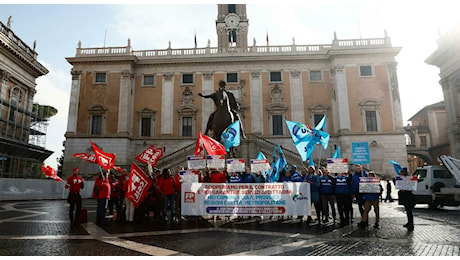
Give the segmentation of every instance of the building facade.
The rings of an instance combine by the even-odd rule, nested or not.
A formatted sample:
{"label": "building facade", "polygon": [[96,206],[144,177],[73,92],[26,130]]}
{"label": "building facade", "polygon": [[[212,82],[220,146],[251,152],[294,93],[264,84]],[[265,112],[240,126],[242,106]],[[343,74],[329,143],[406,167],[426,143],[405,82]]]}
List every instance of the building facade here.
{"label": "building facade", "polygon": [[74,153],[91,152],[90,138],[105,151],[117,153],[116,164],[129,166],[136,156],[151,144],[164,148],[165,154],[159,167],[186,164],[186,156],[193,153],[198,132],[204,132],[208,118],[215,108],[212,100],[199,97],[197,93],[210,94],[217,90],[219,80],[227,81],[227,90],[232,91],[241,107],[239,112],[247,137],[238,148],[241,157],[249,161],[261,150],[270,160],[274,144],[282,144],[289,163],[302,164],[286,127],[285,120],[296,121],[315,126],[325,114],[327,118],[326,130],[331,136],[328,149],[316,148],[313,154],[314,161],[331,157],[336,147],[340,146],[343,157],[352,160],[352,142],[368,142],[371,162],[365,166],[383,175],[395,174],[388,160],[392,159],[405,162],[407,158],[395,60],[400,48],[392,46],[389,37],[374,39],[359,39],[339,40],[336,36],[331,44],[305,45],[264,46],[248,45],[247,41],[249,21],[246,14],[246,5],[218,5],[216,25],[218,47],[208,46],[204,48],[149,50],[133,50],[129,39],[126,47],[83,48],[79,42],[75,57],[66,58],[72,66],[72,82],[68,124],[65,145],[64,172],[68,172],[76,165],[89,172],[99,170],[92,165],[72,156]]}
{"label": "building facade", "polygon": [[418,167],[422,166],[424,164],[438,164],[438,157],[443,154],[450,155],[451,153],[447,127],[447,114],[445,108],[444,102],[439,102],[425,107],[419,111],[408,120],[413,124],[405,126],[408,157],[409,165],[412,173]]}
{"label": "building facade", "polygon": [[451,155],[456,158],[460,158],[460,62],[460,54],[458,50],[458,46],[460,42],[460,24],[457,24],[437,40],[438,48],[424,61],[428,64],[437,66],[440,70],[440,84],[442,88],[447,116],[447,121],[448,135],[451,147]]}
{"label": "building facade", "polygon": [[35,48],[31,48],[26,44],[11,30],[10,17],[6,26],[0,22],[0,177],[9,178],[37,178],[41,176],[41,165],[53,152],[44,149],[45,143],[40,141],[46,134],[42,126],[46,123],[46,119],[40,116],[38,109],[40,106],[33,104],[33,98],[36,92],[36,79],[41,76],[45,75],[49,72],[44,66],[37,61],[37,55]]}

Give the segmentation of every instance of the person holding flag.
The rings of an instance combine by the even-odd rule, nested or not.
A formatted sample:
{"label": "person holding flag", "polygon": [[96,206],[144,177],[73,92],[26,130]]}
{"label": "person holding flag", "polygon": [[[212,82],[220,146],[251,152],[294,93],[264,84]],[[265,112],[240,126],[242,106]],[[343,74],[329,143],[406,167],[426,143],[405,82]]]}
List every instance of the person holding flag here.
{"label": "person holding flag", "polygon": [[94,188],[96,192],[95,194],[97,199],[97,205],[96,216],[97,216],[96,220],[96,224],[105,225],[105,215],[110,197],[111,191],[111,186],[109,180],[110,169],[109,171],[108,169],[106,173],[101,173],[101,174],[95,182]]}
{"label": "person holding flag", "polygon": [[[317,216],[318,224],[321,220],[320,215],[321,217],[321,211],[322,207],[320,201],[320,196],[319,191],[320,183],[319,178],[316,174],[315,171],[315,167],[311,164],[308,168],[307,172],[308,172],[306,176],[305,177],[304,181],[310,183],[311,199],[311,201],[314,205]],[[311,216],[308,216],[307,220],[307,224],[310,224],[313,220]]]}
{"label": "person holding flag", "polygon": [[[67,180],[67,182],[65,186],[66,189],[69,189],[69,194],[67,200],[67,201],[70,205],[69,212],[69,216],[72,224],[79,224],[78,222],[80,214],[80,212],[82,208],[82,200],[80,194],[79,195],[80,190],[84,188],[84,183],[82,178],[78,175],[79,173],[79,168],[75,167],[74,169],[73,167],[73,174]],[[76,209],[75,216],[74,218],[74,211],[76,205]]]}

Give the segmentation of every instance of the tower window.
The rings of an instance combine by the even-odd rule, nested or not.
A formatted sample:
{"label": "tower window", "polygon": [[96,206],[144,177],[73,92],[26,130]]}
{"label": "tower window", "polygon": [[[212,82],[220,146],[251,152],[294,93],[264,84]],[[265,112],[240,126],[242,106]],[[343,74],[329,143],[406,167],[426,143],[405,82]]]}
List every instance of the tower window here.
{"label": "tower window", "polygon": [[228,4],[228,13],[236,13],[236,4]]}
{"label": "tower window", "polygon": [[236,30],[232,30],[230,31],[229,32],[229,43],[236,43],[237,41],[237,39]]}

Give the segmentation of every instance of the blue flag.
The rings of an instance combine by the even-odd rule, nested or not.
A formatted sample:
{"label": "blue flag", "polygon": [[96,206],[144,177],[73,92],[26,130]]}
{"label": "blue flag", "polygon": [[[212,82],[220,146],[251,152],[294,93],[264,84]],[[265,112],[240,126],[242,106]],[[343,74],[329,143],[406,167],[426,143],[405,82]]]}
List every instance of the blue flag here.
{"label": "blue flag", "polygon": [[280,162],[280,158],[278,158],[275,163],[273,163],[271,172],[270,177],[270,181],[271,183],[278,182],[279,176],[280,166],[279,168]]}
{"label": "blue flag", "polygon": [[326,115],[324,115],[324,116],[321,120],[315,127],[317,130],[325,131],[326,129]]}
{"label": "blue flag", "polygon": [[293,121],[286,120],[287,126],[292,139],[295,146],[301,156],[302,160],[305,161],[310,157],[312,152],[314,149],[316,143],[316,139],[314,137],[313,131],[308,127],[301,123]]}
{"label": "blue flag", "polygon": [[337,146],[337,147],[333,156],[332,157],[333,159],[340,158],[341,158],[340,146]]}
{"label": "blue flag", "polygon": [[256,159],[259,159],[257,160],[262,159],[266,159],[265,155],[260,151]]}
{"label": "blue flag", "polygon": [[[277,148],[276,145],[274,147],[273,158],[271,166],[269,171],[267,175],[268,177],[267,179],[266,177],[266,182],[271,183],[271,182],[275,182],[278,180],[278,176],[276,176],[278,171],[277,163],[276,148]],[[272,180],[276,178],[276,180],[274,181]]]}
{"label": "blue flag", "polygon": [[395,171],[397,175],[400,175],[401,167],[401,165],[397,162],[393,160],[389,160],[388,162],[393,165]]}
{"label": "blue flag", "polygon": [[240,121],[238,120],[228,126],[223,132],[221,136],[221,138],[225,147],[227,152],[231,151],[230,150],[230,147],[235,147],[240,145]]}
{"label": "blue flag", "polygon": [[315,128],[313,129],[312,129],[314,137],[313,138],[315,142],[316,143],[320,144],[325,148],[323,149],[327,149],[328,144],[330,137],[330,135],[326,132],[319,130]]}
{"label": "blue flag", "polygon": [[287,162],[285,158],[282,150],[279,144],[278,145],[279,153],[280,157],[279,155],[279,162],[280,160],[278,167],[279,167],[278,169],[279,173],[282,173],[286,171],[287,169]]}

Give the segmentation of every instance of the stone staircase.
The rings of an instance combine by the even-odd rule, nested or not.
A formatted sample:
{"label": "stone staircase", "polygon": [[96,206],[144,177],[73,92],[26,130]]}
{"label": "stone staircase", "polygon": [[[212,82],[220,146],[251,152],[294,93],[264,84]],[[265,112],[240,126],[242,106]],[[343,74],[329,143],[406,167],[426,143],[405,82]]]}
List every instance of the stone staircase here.
{"label": "stone staircase", "polygon": [[[251,134],[249,134],[246,139],[242,139],[240,146],[236,149],[239,158],[244,158],[248,163],[248,167],[250,159],[255,159],[260,150],[265,154],[270,164],[272,161],[272,157],[274,146],[278,144],[258,136]],[[160,169],[167,168],[173,168],[180,165],[186,167],[187,167],[187,156],[193,155],[195,148],[196,142],[191,144],[187,145],[172,153],[162,157],[157,163],[156,167]],[[306,164],[302,160],[299,154],[286,148],[281,145],[281,148],[286,159],[289,165],[295,164],[299,167]]]}

